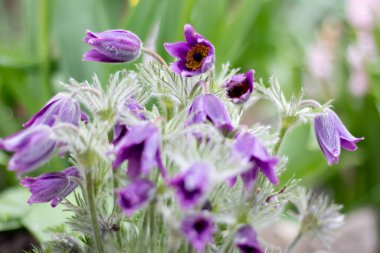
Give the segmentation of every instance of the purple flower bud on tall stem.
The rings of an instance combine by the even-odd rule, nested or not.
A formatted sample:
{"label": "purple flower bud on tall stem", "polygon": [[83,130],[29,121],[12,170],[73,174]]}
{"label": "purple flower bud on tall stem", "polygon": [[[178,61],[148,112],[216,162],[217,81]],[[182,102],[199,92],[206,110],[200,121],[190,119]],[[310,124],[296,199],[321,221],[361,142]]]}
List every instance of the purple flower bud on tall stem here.
{"label": "purple flower bud on tall stem", "polygon": [[213,221],[211,217],[203,213],[198,214],[185,217],[182,221],[181,228],[182,232],[185,237],[195,249],[199,252],[203,252],[206,245],[208,243],[212,240],[213,234],[215,230],[215,226]]}
{"label": "purple flower bud on tall stem", "polygon": [[249,70],[247,73],[234,75],[230,80],[225,83],[226,93],[227,91],[227,96],[234,104],[243,103],[247,101],[253,90],[254,86],[254,70]]}
{"label": "purple flower bud on tall stem", "polygon": [[56,141],[52,138],[53,134],[52,129],[45,125],[38,125],[33,127],[25,129],[15,134],[0,140],[0,149],[7,150],[5,151],[15,152],[11,158],[8,163],[8,169],[12,171],[16,171],[19,176],[27,172],[29,172],[40,166],[46,162],[50,159],[56,146]]}
{"label": "purple flower bud on tall stem", "polygon": [[315,131],[318,142],[320,147],[330,166],[334,164],[334,163],[338,163],[341,150],[341,147],[347,150],[351,151],[355,151],[357,148],[356,143],[364,139],[363,137],[357,138],[351,135],[337,115],[331,109],[327,109],[326,112],[315,117],[314,122]]}
{"label": "purple flower bud on tall stem", "polygon": [[116,158],[112,165],[114,169],[118,167],[126,160],[128,160],[127,176],[132,179],[135,179],[141,176],[147,175],[150,171],[152,167],[157,166],[160,170],[163,176],[166,177],[166,171],[161,160],[161,153],[160,149],[161,141],[161,135],[158,128],[153,124],[147,123],[140,125],[134,125],[130,127],[128,132],[124,137],[119,140],[115,146],[115,150]]}
{"label": "purple flower bud on tall stem", "polygon": [[131,183],[125,188],[117,190],[118,200],[118,204],[124,211],[127,216],[131,216],[139,209],[149,202],[153,197],[155,190],[155,186],[151,181],[144,179],[137,179]]}
{"label": "purple flower bud on tall stem", "polygon": [[80,108],[79,103],[70,96],[64,93],[60,93],[55,96],[37,113],[22,126],[27,127],[35,126],[40,124],[44,124],[49,126],[53,126],[57,122],[62,122],[69,123],[74,125],[78,125],[81,118],[81,112]]}
{"label": "purple flower bud on tall stem", "polygon": [[104,62],[112,63],[123,62],[129,62],[134,60],[138,58],[141,52],[142,43],[139,37],[135,34],[129,31],[123,30],[109,30],[101,32],[95,33],[96,32],[87,31],[84,41],[94,48],[83,55],[83,60],[87,61]]}
{"label": "purple flower bud on tall stem", "polygon": [[249,159],[252,164],[252,168],[245,172],[241,174],[245,187],[248,191],[250,189],[257,176],[259,169],[268,178],[271,183],[276,184],[278,183],[278,179],[275,172],[275,167],[278,162],[278,158],[270,156],[265,148],[261,142],[254,136],[250,132],[239,133],[235,140],[234,149],[241,155]]}
{"label": "purple flower bud on tall stem", "polygon": [[197,204],[201,201],[209,186],[210,181],[208,174],[209,168],[207,164],[197,162],[190,167],[184,171],[178,174],[172,179],[169,181],[169,185],[174,188],[175,188],[176,194],[180,203],[181,207],[185,209],[190,208]]}
{"label": "purple flower bud on tall stem", "polygon": [[209,120],[215,127],[219,129],[224,133],[230,133],[233,129],[233,127],[225,105],[217,96],[210,94],[204,94],[196,97],[190,107],[188,113],[188,118],[186,124],[187,126],[200,123],[204,123]]}
{"label": "purple flower bud on tall stem", "polygon": [[264,252],[261,248],[258,242],[256,233],[254,229],[250,226],[248,225],[242,226],[244,227],[239,228],[236,234],[235,239],[235,243],[236,247],[240,250],[241,253],[262,253]]}
{"label": "purple flower bud on tall stem", "polygon": [[163,44],[167,52],[174,57],[178,58],[179,60],[171,64],[170,68],[174,72],[179,74],[183,76],[193,76],[201,74],[206,72],[211,69],[214,65],[215,58],[214,47],[212,44],[201,35],[195,32],[194,28],[188,24],[184,28],[184,35],[186,39],[186,42],[167,43]]}
{"label": "purple flower bud on tall stem", "polygon": [[57,172],[47,173],[35,178],[27,177],[21,180],[20,183],[23,186],[29,189],[32,195],[28,200],[28,204],[50,202],[52,207],[56,207],[60,201],[61,201],[73,191],[79,185],[73,180],[69,177],[75,177],[79,179],[81,178],[78,170],[74,167],[69,167],[61,172]]}

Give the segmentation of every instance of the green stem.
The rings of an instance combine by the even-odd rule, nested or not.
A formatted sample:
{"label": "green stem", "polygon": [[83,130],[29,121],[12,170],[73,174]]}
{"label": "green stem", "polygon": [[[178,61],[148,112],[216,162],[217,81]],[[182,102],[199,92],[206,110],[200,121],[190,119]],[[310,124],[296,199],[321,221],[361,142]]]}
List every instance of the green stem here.
{"label": "green stem", "polygon": [[274,145],[273,153],[274,155],[278,155],[277,154],[284,139],[286,133],[289,127],[287,124],[281,123],[281,127],[279,133],[279,139],[275,146]]}
{"label": "green stem", "polygon": [[94,234],[94,239],[96,247],[98,253],[104,253],[102,238],[97,218],[97,214],[95,202],[94,189],[94,183],[91,171],[90,169],[87,169],[86,175],[87,191],[87,198],[89,209],[92,226]]}
{"label": "green stem", "polygon": [[296,237],[293,241],[289,246],[287,250],[287,253],[290,253],[294,248],[299,241],[302,237],[302,233],[298,233]]}
{"label": "green stem", "polygon": [[166,67],[168,67],[168,65],[164,59],[159,55],[155,52],[147,48],[143,47],[142,46],[141,51],[149,55],[155,59],[161,64]]}

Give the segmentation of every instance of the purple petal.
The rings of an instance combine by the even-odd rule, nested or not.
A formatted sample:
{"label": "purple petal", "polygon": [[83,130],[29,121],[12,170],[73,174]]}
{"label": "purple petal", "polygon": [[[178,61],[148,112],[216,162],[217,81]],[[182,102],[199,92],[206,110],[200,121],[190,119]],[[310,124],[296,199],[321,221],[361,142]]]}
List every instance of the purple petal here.
{"label": "purple petal", "polygon": [[186,56],[190,48],[187,42],[178,42],[176,43],[164,43],[164,46],[167,52],[174,57],[178,58],[184,61],[185,59],[186,61]]}
{"label": "purple petal", "polygon": [[86,61],[104,62],[113,63],[118,63],[122,62],[122,61],[112,58],[109,57],[104,55],[97,51],[97,50],[94,49],[87,52],[83,55],[83,60]]}

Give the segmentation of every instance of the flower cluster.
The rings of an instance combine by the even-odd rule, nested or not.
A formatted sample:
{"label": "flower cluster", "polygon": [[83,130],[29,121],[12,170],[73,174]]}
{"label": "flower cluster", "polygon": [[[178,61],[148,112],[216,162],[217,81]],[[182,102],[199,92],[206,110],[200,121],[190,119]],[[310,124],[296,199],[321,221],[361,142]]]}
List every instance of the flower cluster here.
{"label": "flower cluster", "polygon": [[[115,30],[96,33],[88,31],[84,41],[94,48],[82,57],[86,61],[109,62],[129,62],[137,59],[141,52],[149,52],[162,66],[152,63],[137,66],[137,72],[123,72],[112,76],[108,88],[104,89],[96,77],[93,84],[86,82],[82,84],[72,81],[63,85],[67,93],[60,93],[48,102],[40,111],[24,124],[25,129],[14,135],[0,140],[0,148],[14,153],[8,164],[9,169],[17,172],[19,176],[32,171],[44,164],[58,151],[62,157],[69,156],[73,166],[62,171],[44,174],[34,178],[26,177],[21,180],[21,185],[28,188],[32,194],[27,203],[51,202],[53,208],[61,202],[75,213],[69,224],[74,224],[74,229],[92,240],[82,240],[83,251],[140,252],[147,242],[150,246],[150,252],[183,252],[187,248],[200,252],[230,252],[234,248],[242,253],[255,252],[262,253],[267,245],[261,243],[255,218],[260,217],[272,220],[274,214],[279,214],[286,203],[291,197],[293,188],[285,185],[281,190],[277,189],[280,171],[285,167],[285,159],[277,154],[278,149],[268,144],[262,133],[268,134],[268,128],[249,129],[239,125],[241,104],[247,103],[254,94],[254,71],[223,73],[214,79],[215,48],[212,43],[196,32],[191,25],[186,25],[184,31],[186,42],[164,43],[166,51],[178,60],[168,66],[160,56],[144,48],[138,36],[129,31]],[[317,140],[330,165],[338,161],[341,146],[348,150],[355,150],[357,142],[363,138],[354,138],[331,109],[318,108],[313,111],[308,103],[286,102],[284,96],[273,96],[283,98],[284,112],[296,122],[305,110],[314,116]],[[80,184],[80,192],[75,195],[76,203],[64,200]],[[274,94],[272,90],[260,87],[261,94]],[[127,234],[131,237],[124,242],[120,237]],[[279,146],[283,135],[279,139],[273,138]],[[135,227],[141,232],[133,233],[131,227]],[[174,96],[177,102],[166,99]]]}

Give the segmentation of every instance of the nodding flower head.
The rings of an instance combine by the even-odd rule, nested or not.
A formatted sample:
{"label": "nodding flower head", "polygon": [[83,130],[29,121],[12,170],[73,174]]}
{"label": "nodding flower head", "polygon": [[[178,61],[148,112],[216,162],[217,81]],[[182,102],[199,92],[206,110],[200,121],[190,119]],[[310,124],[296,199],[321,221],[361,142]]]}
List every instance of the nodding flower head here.
{"label": "nodding flower head", "polygon": [[363,137],[359,138],[354,137],[346,128],[335,112],[327,108],[325,112],[315,117],[314,122],[315,131],[318,142],[320,147],[330,166],[336,163],[338,163],[341,150],[341,147],[347,150],[351,151],[355,151],[357,148],[356,143],[364,139]]}
{"label": "nodding flower head", "polygon": [[96,32],[87,31],[84,41],[94,48],[83,55],[83,60],[87,61],[104,62],[112,63],[123,62],[129,62],[134,60],[138,58],[141,52],[142,43],[139,37],[135,34],[129,31],[123,30],[109,30],[101,32],[95,33]]}
{"label": "nodding flower head", "polygon": [[77,182],[70,178],[73,177],[79,179],[81,178],[78,170],[74,167],[69,167],[61,172],[57,172],[47,173],[35,178],[27,177],[21,180],[20,183],[23,186],[29,189],[32,195],[28,200],[28,204],[38,203],[51,202],[51,206],[55,207],[78,186]]}
{"label": "nodding flower head", "polygon": [[82,113],[80,109],[79,103],[69,95],[63,93],[59,93],[51,99],[44,107],[23,125],[25,127],[29,127],[41,124],[44,124],[49,126],[53,126],[56,122],[60,122],[69,123],[74,125],[78,125],[81,118]]}
{"label": "nodding flower head", "polygon": [[240,103],[246,102],[251,94],[253,90],[254,86],[254,70],[249,70],[247,73],[239,74],[233,76],[230,80],[225,83],[226,93],[227,91],[227,96],[232,102],[237,104]]}
{"label": "nodding flower head", "polygon": [[45,125],[38,125],[23,130],[15,134],[0,140],[0,149],[7,150],[5,151],[15,152],[8,164],[8,169],[12,171],[16,171],[19,176],[27,172],[31,171],[40,166],[46,162],[50,159],[54,151],[56,146],[56,142],[53,138],[53,132],[51,128]]}
{"label": "nodding flower head", "polygon": [[235,151],[248,159],[252,162],[252,168],[245,172],[241,174],[246,189],[250,189],[257,176],[258,171],[261,170],[264,175],[268,178],[271,183],[276,184],[278,183],[278,179],[275,172],[275,167],[278,162],[278,158],[270,156],[265,148],[261,142],[254,136],[250,132],[239,133],[235,140],[234,147]]}
{"label": "nodding flower head", "polygon": [[195,249],[199,252],[203,252],[206,245],[208,243],[212,240],[213,234],[215,230],[215,226],[212,217],[211,217],[205,213],[200,213],[198,214],[192,215],[185,217],[182,221],[181,228],[182,232],[185,237]]}
{"label": "nodding flower head", "polygon": [[186,124],[187,126],[200,123],[204,123],[209,120],[213,125],[224,133],[230,133],[233,129],[232,123],[228,114],[227,109],[225,105],[217,96],[210,94],[203,94],[205,95],[200,95],[194,99],[189,109],[188,114],[188,118]]}
{"label": "nodding flower head", "polygon": [[157,166],[165,177],[166,175],[166,171],[161,160],[161,151],[160,147],[161,143],[161,135],[158,128],[153,123],[147,123],[130,126],[128,133],[119,140],[115,146],[115,152],[116,158],[112,165],[114,169],[118,167],[126,160],[128,160],[127,174],[129,178],[134,179],[149,173],[152,167]]}
{"label": "nodding flower head", "polygon": [[129,216],[133,215],[136,211],[142,207],[152,199],[155,191],[155,186],[151,181],[144,179],[136,179],[130,184],[126,187],[117,191],[118,199],[118,205],[123,209],[125,214]]}
{"label": "nodding flower head", "polygon": [[262,253],[264,252],[261,248],[259,244],[257,239],[257,235],[254,229],[249,225],[246,225],[239,228],[235,236],[235,243],[236,247],[240,250],[241,253]]}
{"label": "nodding flower head", "polygon": [[211,69],[214,65],[215,57],[214,46],[200,34],[196,33],[194,29],[191,25],[187,24],[184,28],[184,35],[186,39],[186,42],[166,43],[165,42],[164,46],[168,53],[175,57],[179,60],[173,63],[172,63],[170,67],[172,71],[177,73],[183,76],[193,76],[201,74],[206,72]]}

